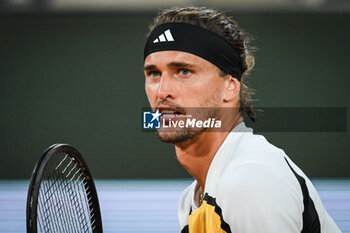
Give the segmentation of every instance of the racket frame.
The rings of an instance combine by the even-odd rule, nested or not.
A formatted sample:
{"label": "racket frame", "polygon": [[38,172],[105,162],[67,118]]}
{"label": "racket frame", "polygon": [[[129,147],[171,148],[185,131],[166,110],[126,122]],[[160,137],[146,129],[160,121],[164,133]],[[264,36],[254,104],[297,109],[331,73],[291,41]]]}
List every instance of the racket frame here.
{"label": "racket frame", "polygon": [[96,227],[93,229],[93,233],[103,233],[101,214],[97,192],[94,181],[85,161],[80,153],[75,148],[68,144],[61,143],[57,143],[52,145],[46,149],[41,157],[36,164],[32,174],[28,190],[26,212],[26,217],[27,233],[37,233],[37,212],[38,198],[40,190],[40,186],[46,166],[54,154],[58,151],[63,151],[71,157],[75,158],[79,166],[82,170],[85,175],[85,189],[88,185],[92,204],[89,208],[89,210],[94,209],[95,216],[94,217],[95,222],[94,223]]}

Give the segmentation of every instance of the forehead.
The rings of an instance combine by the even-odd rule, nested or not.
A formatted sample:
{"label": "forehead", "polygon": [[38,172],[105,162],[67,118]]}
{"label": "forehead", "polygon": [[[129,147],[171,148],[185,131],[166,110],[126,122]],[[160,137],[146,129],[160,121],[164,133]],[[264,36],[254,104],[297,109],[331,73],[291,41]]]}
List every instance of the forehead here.
{"label": "forehead", "polygon": [[166,65],[175,62],[184,63],[202,67],[208,67],[215,68],[216,66],[204,59],[191,53],[179,51],[158,51],[160,52],[155,52],[148,55],[145,60],[144,64],[145,66],[150,65]]}

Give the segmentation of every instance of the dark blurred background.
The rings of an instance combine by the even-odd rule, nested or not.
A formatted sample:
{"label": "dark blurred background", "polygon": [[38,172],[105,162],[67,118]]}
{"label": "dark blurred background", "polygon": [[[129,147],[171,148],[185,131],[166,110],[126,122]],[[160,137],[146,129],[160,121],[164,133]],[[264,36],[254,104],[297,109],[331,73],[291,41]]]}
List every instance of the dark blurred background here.
{"label": "dark blurred background", "polygon": [[[64,142],[75,146],[85,157],[95,178],[108,179],[186,178],[190,177],[177,161],[173,146],[161,143],[153,133],[146,133],[141,130],[142,108],[149,106],[144,91],[143,58],[143,48],[149,25],[158,10],[172,6],[201,5],[212,6],[230,15],[255,39],[252,44],[256,47],[256,66],[249,78],[249,85],[256,90],[255,106],[272,107],[344,107],[348,118],[349,99],[350,5],[348,1],[335,0],[331,1],[323,0],[294,1],[290,0],[251,1],[181,1],[176,3],[155,1],[69,0],[2,0],[0,4],[0,75],[1,79],[0,94],[0,179],[29,178],[36,162],[47,147],[55,142]],[[347,125],[343,132],[261,132],[269,141],[281,148],[311,177],[350,177],[350,135]]]}

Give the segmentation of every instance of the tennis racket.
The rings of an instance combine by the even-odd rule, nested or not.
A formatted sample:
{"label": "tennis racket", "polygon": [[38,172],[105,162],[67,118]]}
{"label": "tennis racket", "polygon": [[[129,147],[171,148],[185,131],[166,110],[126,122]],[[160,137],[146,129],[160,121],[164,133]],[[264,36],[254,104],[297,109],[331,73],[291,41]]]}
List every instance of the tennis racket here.
{"label": "tennis racket", "polygon": [[46,150],[34,168],[29,187],[27,201],[27,233],[46,233],[50,232],[55,233],[102,233],[102,223],[98,198],[94,182],[86,163],[79,152],[71,146],[66,144],[54,144]]}

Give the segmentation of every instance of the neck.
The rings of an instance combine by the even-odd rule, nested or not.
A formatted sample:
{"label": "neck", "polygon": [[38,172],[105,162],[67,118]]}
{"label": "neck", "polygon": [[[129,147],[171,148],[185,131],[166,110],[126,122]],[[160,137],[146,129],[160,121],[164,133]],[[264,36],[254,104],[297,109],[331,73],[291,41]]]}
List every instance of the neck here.
{"label": "neck", "polygon": [[[179,161],[184,167],[197,181],[204,191],[206,178],[211,163],[216,153],[231,130],[227,130],[224,132],[204,132],[200,134],[195,138],[193,140],[181,143],[175,145],[176,154]],[[242,122],[242,118],[240,117],[231,125],[230,129],[234,128],[236,126],[241,122]]]}

